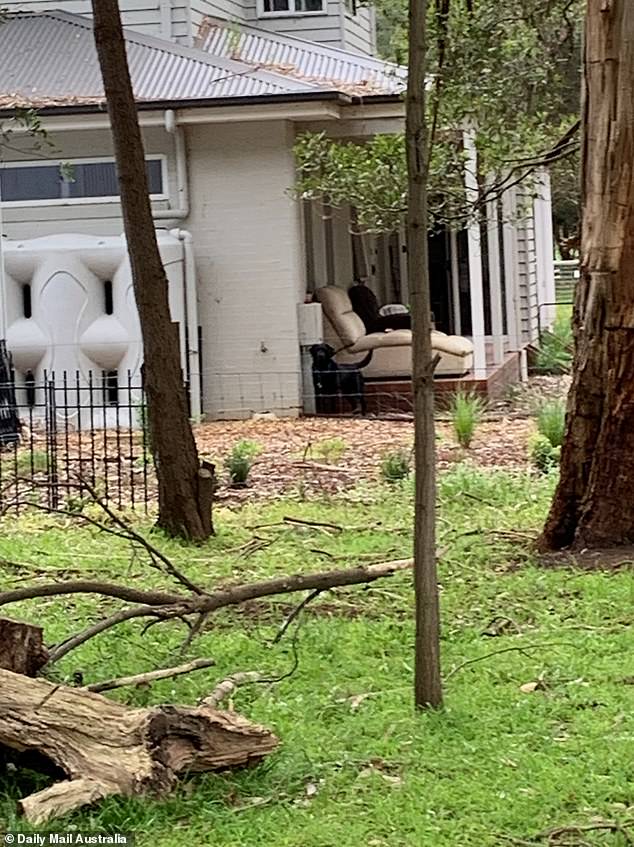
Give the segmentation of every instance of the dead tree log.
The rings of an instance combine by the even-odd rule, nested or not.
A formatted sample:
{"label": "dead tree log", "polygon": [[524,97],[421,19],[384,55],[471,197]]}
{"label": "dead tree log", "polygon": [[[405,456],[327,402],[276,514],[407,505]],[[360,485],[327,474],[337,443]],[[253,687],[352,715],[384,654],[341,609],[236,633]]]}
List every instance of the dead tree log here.
{"label": "dead tree log", "polygon": [[28,676],[35,676],[40,669],[48,662],[49,655],[43,641],[43,631],[40,627],[7,619],[0,618],[0,669],[4,669]]}
{"label": "dead tree log", "polygon": [[38,757],[61,778],[49,787],[21,800],[19,806],[30,824],[39,825],[52,818],[112,795],[164,794],[174,788],[179,774],[209,771],[247,765],[271,753],[278,746],[278,739],[268,730],[232,713],[220,711],[202,705],[197,708],[166,706],[144,709],[133,709],[81,689],[74,689],[0,670],[0,753],[27,754]]}

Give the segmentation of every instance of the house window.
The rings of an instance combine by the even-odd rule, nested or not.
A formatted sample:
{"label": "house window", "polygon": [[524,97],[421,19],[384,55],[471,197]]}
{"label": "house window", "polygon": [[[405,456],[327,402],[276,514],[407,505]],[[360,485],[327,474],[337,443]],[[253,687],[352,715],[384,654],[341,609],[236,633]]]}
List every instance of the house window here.
{"label": "house window", "polygon": [[345,7],[347,12],[351,15],[356,16],[358,7],[357,0],[345,0]]}
{"label": "house window", "polygon": [[[0,167],[0,195],[4,203],[28,204],[49,204],[75,202],[100,202],[118,200],[119,194],[116,165],[113,159],[94,159],[90,160],[77,160],[61,163],[52,163],[48,161],[5,163]],[[165,199],[165,160],[161,157],[150,157],[146,162],[150,194],[155,199]]]}
{"label": "house window", "polygon": [[320,13],[324,13],[325,0],[259,0],[259,13],[262,15],[286,15]]}

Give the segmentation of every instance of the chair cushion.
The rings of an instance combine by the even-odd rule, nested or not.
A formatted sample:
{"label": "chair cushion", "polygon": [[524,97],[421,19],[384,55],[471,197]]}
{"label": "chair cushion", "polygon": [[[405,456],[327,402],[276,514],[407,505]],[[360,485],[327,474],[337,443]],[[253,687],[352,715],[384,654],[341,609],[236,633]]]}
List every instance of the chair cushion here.
{"label": "chair cushion", "polygon": [[316,290],[314,297],[317,302],[321,303],[325,316],[329,320],[340,339],[342,346],[348,347],[353,345],[366,334],[365,326],[362,320],[354,311],[347,292],[334,286],[326,286]]}
{"label": "chair cushion", "polygon": [[473,353],[474,346],[472,341],[461,336],[447,335],[441,332],[434,330],[431,334],[432,349],[436,351],[460,357],[465,357]]}
{"label": "chair cushion", "polygon": [[412,334],[411,330],[393,330],[368,334],[359,339],[356,343],[350,347],[350,352],[357,352],[373,350],[380,348],[403,346],[411,347],[412,343]]}
{"label": "chair cushion", "polygon": [[367,285],[361,284],[357,284],[352,286],[348,289],[348,293],[352,307],[356,314],[360,317],[363,322],[367,332],[372,332],[380,315],[379,304],[375,294]]}

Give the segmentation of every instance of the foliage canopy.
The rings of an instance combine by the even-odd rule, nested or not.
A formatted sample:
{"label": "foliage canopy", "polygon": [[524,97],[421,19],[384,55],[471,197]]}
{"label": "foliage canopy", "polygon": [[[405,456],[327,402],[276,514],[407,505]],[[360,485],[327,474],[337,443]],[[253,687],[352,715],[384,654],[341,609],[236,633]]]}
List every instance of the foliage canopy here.
{"label": "foliage canopy", "polygon": [[[465,127],[474,127],[481,174],[504,175],[512,171],[519,178],[528,178],[532,163],[555,144],[577,120],[579,108],[582,0],[435,0],[429,10],[429,79],[428,116],[432,139],[429,180],[431,222],[450,222],[469,214],[464,195],[464,154],[462,137]],[[299,193],[306,197],[327,197],[333,206],[350,204],[356,208],[361,229],[383,232],[395,228],[404,212],[406,192],[405,146],[402,135],[377,136],[365,144],[332,141],[324,135],[301,136],[296,148],[299,165]],[[385,58],[402,63],[407,53],[407,0],[375,0],[379,22],[379,45]]]}

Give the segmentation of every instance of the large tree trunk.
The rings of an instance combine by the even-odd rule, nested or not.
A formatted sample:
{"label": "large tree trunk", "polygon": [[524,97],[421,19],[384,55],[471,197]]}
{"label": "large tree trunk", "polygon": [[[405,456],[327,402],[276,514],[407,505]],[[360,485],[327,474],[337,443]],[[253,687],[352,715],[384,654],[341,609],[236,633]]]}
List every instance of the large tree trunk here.
{"label": "large tree trunk", "polygon": [[20,801],[21,810],[31,824],[36,825],[112,795],[162,794],[173,789],[180,774],[217,770],[246,765],[267,755],[277,747],[278,739],[267,730],[235,714],[221,711],[202,705],[197,708],[166,706],[144,709],[133,709],[81,689],[74,689],[0,670],[0,756],[17,757],[16,762],[52,773],[58,780],[48,787]]}
{"label": "large tree trunk", "polygon": [[408,217],[407,241],[408,255],[408,280],[411,304],[413,335],[413,382],[415,425],[415,468],[416,478],[414,555],[416,608],[415,702],[416,708],[439,707],[442,703],[439,643],[439,605],[436,566],[435,521],[435,503],[436,499],[435,466],[434,398],[431,335],[431,312],[428,259],[427,162],[428,153],[425,111],[426,23],[427,0],[409,0],[409,76],[407,101]]}
{"label": "large tree trunk", "polygon": [[540,542],[543,548],[615,546],[634,542],[634,96],[634,4],[629,0],[588,0],[586,27],[584,99],[582,269],[574,311],[574,325],[576,345],[573,381],[569,397],[566,435],[562,453],[560,483]]}
{"label": "large tree trunk", "polygon": [[151,444],[157,473],[159,492],[159,525],[171,534],[201,541],[211,534],[210,492],[213,482],[206,470],[201,475],[197,451],[189,419],[181,365],[177,326],[171,322],[168,298],[168,282],[159,253],[149,197],[144,149],[136,112],[117,0],[93,0],[94,31],[113,134],[126,236],[132,271],[135,297],[143,336],[145,383]]}

